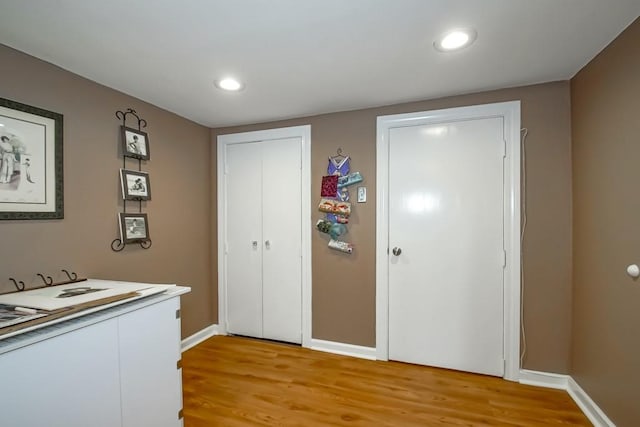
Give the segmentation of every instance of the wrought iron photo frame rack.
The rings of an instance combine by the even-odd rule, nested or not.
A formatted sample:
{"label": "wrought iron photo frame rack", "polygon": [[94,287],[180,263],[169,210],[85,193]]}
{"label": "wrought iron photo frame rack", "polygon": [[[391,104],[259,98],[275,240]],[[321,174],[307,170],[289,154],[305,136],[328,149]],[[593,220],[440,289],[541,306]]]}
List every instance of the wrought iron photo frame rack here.
{"label": "wrought iron photo frame rack", "polygon": [[[131,158],[137,160],[138,164],[138,171],[142,173],[142,160],[149,160],[149,141],[147,133],[142,130],[147,127],[147,121],[139,116],[135,110],[129,108],[125,111],[118,110],[115,114],[117,118],[121,121],[121,129],[123,164],[122,169],[126,171],[127,158]],[[121,237],[114,239],[111,243],[111,249],[116,252],[122,251],[127,244],[137,243],[144,249],[150,249],[152,242],[147,231],[143,238],[138,238],[133,241],[123,238],[126,231],[120,222]],[[141,197],[123,197],[123,209],[118,218],[127,213],[127,202],[138,202],[138,214],[142,214],[142,203],[145,199]],[[138,138],[142,138],[141,148],[133,150],[129,149],[126,137],[129,132],[136,136],[136,143],[138,142]],[[127,118],[129,116],[137,121],[137,129],[127,126]],[[148,224],[144,224],[147,226],[146,230],[148,230]]]}

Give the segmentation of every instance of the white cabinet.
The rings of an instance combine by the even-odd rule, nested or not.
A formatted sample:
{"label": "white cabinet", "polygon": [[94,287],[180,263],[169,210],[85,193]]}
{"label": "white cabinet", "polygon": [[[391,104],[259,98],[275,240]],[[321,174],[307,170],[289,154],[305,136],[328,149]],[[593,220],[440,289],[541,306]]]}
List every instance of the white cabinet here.
{"label": "white cabinet", "polygon": [[152,297],[44,328],[0,341],[0,425],[15,427],[135,427],[182,427],[182,420],[179,415],[182,405],[181,371],[176,364],[180,359],[180,319],[175,315],[180,306],[179,297],[163,295]]}
{"label": "white cabinet", "polygon": [[301,181],[302,140],[298,137],[225,144],[225,152],[225,242],[226,328],[229,333],[300,343],[302,338],[302,189]]}
{"label": "white cabinet", "polygon": [[88,426],[111,427],[120,425],[120,392],[118,354],[118,327],[116,318],[0,355],[0,424],[15,427],[84,427]]}
{"label": "white cabinet", "polygon": [[121,397],[122,405],[122,426],[141,426],[168,427],[177,425],[178,415],[182,407],[181,369],[178,369],[177,362],[181,359],[180,338],[180,320],[175,315],[180,306],[178,297],[120,316],[118,322]]}

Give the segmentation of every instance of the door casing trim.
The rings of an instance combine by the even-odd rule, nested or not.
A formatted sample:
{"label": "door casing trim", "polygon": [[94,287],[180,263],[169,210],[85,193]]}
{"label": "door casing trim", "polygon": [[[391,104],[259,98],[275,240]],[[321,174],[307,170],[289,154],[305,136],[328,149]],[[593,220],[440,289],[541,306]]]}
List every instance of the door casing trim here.
{"label": "door casing trim", "polygon": [[389,189],[389,135],[392,128],[474,119],[497,117],[503,118],[506,152],[504,167],[503,189],[504,193],[504,244],[507,260],[504,270],[504,316],[503,320],[504,334],[503,346],[505,362],[504,379],[519,381],[520,363],[520,319],[521,307],[520,296],[521,248],[520,241],[521,219],[520,185],[521,180],[520,117],[520,101],[505,102],[394,115],[381,116],[377,117],[376,194],[376,356],[378,360],[388,360],[389,326],[389,283],[388,279],[389,219],[388,193]]}

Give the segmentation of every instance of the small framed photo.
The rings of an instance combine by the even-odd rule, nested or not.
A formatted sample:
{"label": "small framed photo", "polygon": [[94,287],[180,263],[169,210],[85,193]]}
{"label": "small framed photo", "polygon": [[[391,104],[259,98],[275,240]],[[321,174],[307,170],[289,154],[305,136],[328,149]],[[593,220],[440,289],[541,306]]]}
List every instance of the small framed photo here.
{"label": "small framed photo", "polygon": [[148,218],[146,213],[125,213],[121,212],[119,215],[119,220],[121,240],[124,244],[141,242],[149,240]]}
{"label": "small framed photo", "polygon": [[125,157],[129,157],[144,160],[149,160],[150,156],[149,143],[149,137],[145,132],[124,126],[121,127],[122,133],[123,153]]}
{"label": "small framed photo", "polygon": [[148,173],[132,170],[120,169],[120,177],[122,192],[122,196],[124,200],[139,200],[144,201],[151,200],[151,195],[150,182]]}

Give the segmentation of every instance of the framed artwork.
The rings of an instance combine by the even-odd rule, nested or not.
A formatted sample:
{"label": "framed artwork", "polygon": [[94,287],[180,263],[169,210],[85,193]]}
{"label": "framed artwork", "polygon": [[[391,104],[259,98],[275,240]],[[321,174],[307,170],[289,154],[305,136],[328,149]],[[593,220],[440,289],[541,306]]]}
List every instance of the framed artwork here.
{"label": "framed artwork", "polygon": [[122,196],[124,200],[143,200],[141,201],[151,200],[151,194],[149,174],[145,172],[122,169],[120,169],[120,176],[122,192]]}
{"label": "framed artwork", "polygon": [[119,216],[120,234],[122,243],[126,244],[131,243],[136,243],[145,241],[149,239],[148,216],[144,213],[130,213],[120,212]]}
{"label": "framed artwork", "polygon": [[149,160],[150,156],[149,143],[149,138],[146,132],[123,126],[121,128],[122,133],[123,155],[127,157],[135,158],[143,160]]}
{"label": "framed artwork", "polygon": [[15,220],[60,219],[64,218],[63,179],[63,115],[0,97],[0,220]]}

